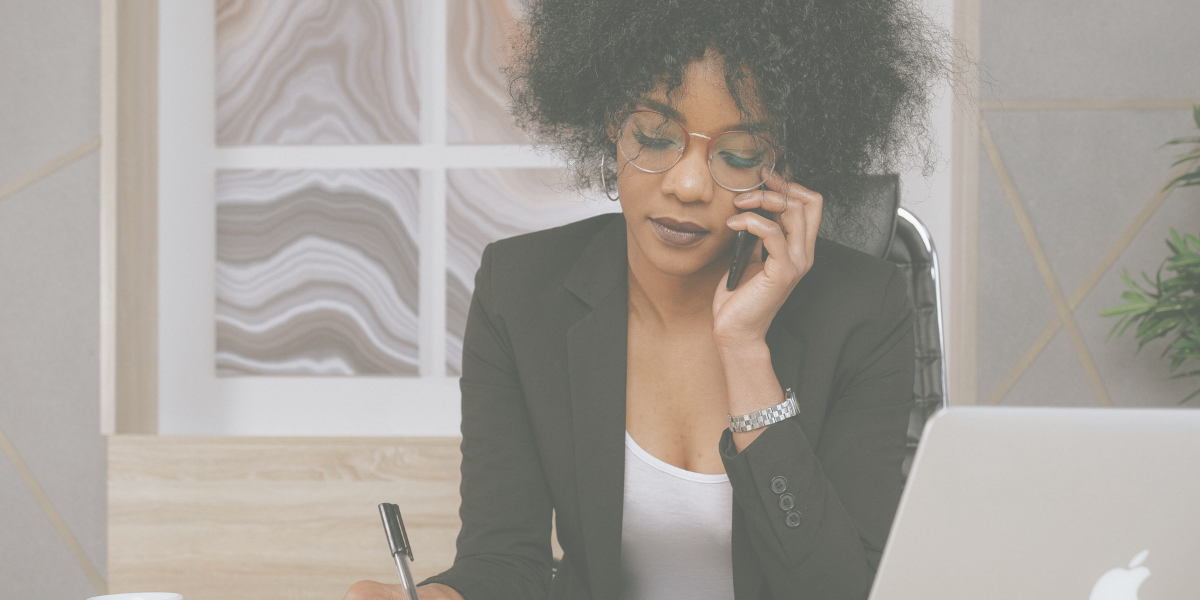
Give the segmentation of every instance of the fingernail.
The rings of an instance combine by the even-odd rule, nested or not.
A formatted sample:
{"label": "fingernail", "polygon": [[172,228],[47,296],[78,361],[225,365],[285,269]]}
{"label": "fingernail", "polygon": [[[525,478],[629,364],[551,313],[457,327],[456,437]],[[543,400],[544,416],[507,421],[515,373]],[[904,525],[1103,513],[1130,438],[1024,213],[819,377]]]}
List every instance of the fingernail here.
{"label": "fingernail", "polygon": [[735,221],[734,217],[731,217],[727,219],[727,226],[731,226],[733,225]]}

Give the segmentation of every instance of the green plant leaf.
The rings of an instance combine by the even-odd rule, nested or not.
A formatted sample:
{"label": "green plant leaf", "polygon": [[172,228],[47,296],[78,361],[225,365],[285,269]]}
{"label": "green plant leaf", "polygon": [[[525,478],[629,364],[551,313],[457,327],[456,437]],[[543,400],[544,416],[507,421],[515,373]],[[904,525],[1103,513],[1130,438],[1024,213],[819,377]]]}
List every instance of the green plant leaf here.
{"label": "green plant leaf", "polygon": [[1200,136],[1188,136],[1186,137],[1176,138],[1166,142],[1163,146],[1169,145],[1188,144],[1200,144]]}
{"label": "green plant leaf", "polygon": [[1146,312],[1146,306],[1152,306],[1148,304],[1142,305],[1127,304],[1125,305],[1108,308],[1101,311],[1099,316],[1104,317],[1109,317],[1129,315],[1138,314]]}
{"label": "green plant leaf", "polygon": [[[1174,167],[1184,164],[1190,163],[1200,159],[1200,154],[1194,156],[1186,155],[1180,155],[1175,162],[1174,162],[1169,166]],[[1184,176],[1196,172],[1196,168],[1190,168],[1179,176]]]}
{"label": "green plant leaf", "polygon": [[1180,187],[1188,187],[1200,185],[1200,171],[1193,171],[1195,172],[1186,173],[1172,180],[1167,185],[1164,189],[1168,189]]}
{"label": "green plant leaf", "polygon": [[[1125,270],[1120,273],[1126,288],[1121,295],[1124,304],[1103,309],[1099,316],[1117,318],[1107,337],[1122,336],[1132,327],[1140,352],[1148,343],[1161,339],[1168,340],[1160,356],[1169,360],[1172,380],[1200,376],[1200,293],[1200,236],[1171,229],[1165,243],[1170,254],[1160,265],[1152,279],[1145,271],[1141,272],[1141,282],[1137,281]],[[1179,187],[1200,186],[1200,136],[1193,135],[1172,139],[1163,145],[1194,145],[1187,152],[1176,156],[1172,166],[1190,163],[1188,171],[1174,178],[1163,187],[1164,191]],[[1193,108],[1193,119],[1200,129],[1200,104]],[[1179,403],[1185,403],[1200,395],[1198,389]]]}

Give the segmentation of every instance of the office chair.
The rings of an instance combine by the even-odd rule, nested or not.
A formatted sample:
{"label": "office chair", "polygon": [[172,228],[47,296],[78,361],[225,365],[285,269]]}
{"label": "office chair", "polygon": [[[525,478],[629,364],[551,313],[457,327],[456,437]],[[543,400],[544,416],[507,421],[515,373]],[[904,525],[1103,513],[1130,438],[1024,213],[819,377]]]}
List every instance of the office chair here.
{"label": "office chair", "polygon": [[867,235],[852,238],[837,233],[841,230],[833,223],[822,222],[821,235],[891,262],[902,268],[907,276],[909,296],[915,311],[914,331],[916,344],[914,398],[907,435],[907,452],[902,471],[907,476],[926,421],[938,410],[947,405],[942,333],[942,313],[937,255],[929,232],[917,217],[899,205],[899,176],[894,174],[872,176],[868,183],[868,209],[864,215]]}
{"label": "office chair", "polygon": [[916,342],[914,400],[907,436],[907,452],[902,471],[907,476],[926,421],[937,411],[947,406],[946,387],[946,376],[943,358],[943,330],[938,263],[936,252],[929,232],[917,217],[903,208],[898,208],[894,235],[885,259],[903,268],[907,276],[909,296],[915,311],[914,333]]}

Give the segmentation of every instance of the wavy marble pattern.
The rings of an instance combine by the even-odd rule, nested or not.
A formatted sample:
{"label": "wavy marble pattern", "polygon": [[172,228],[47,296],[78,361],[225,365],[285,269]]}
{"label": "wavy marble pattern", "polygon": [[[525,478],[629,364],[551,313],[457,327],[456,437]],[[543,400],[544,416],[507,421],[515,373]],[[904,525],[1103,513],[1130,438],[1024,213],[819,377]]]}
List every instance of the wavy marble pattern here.
{"label": "wavy marble pattern", "polygon": [[266,0],[216,0],[216,137],[218,145],[289,144],[358,144],[413,143],[418,142],[418,82],[419,4],[418,0],[294,0],[280,3]]}
{"label": "wavy marble pattern", "polygon": [[517,16],[521,14],[520,0],[448,0],[447,58],[447,142],[453,144],[529,144],[529,138],[515,125],[507,109],[510,100],[505,77],[500,73],[500,65],[508,59],[507,40],[514,30]]}
{"label": "wavy marble pattern", "polygon": [[447,370],[454,376],[461,374],[462,339],[471,298],[474,288],[474,279],[485,246],[493,241],[533,231],[559,226],[606,212],[620,212],[619,204],[605,200],[602,194],[583,197],[573,191],[566,190],[562,173],[554,169],[453,169],[447,171],[447,288],[446,292],[447,310]]}
{"label": "wavy marble pattern", "polygon": [[217,172],[216,369],[218,376],[259,375],[417,375],[418,290],[418,180],[415,172],[404,170],[326,171],[232,170]]}

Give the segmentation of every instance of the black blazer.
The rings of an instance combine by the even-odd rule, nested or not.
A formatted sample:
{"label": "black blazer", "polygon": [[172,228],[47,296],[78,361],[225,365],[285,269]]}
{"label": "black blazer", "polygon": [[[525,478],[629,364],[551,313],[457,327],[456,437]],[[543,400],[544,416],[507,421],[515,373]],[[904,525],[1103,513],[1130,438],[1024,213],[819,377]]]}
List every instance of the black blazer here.
{"label": "black blazer", "polygon": [[[426,581],[448,584],[470,600],[554,598],[616,600],[619,592],[623,481],[628,306],[626,226],[622,215],[604,215],[562,227],[503,240],[486,247],[478,274],[465,332],[462,382],[462,524],[455,563],[449,570]],[[815,262],[778,313],[766,338],[781,387],[797,390],[800,415],[771,426],[740,454],[726,431],[719,448],[734,492],[732,556],[735,596],[738,600],[765,598],[866,599],[900,495],[914,372],[913,319],[904,277],[892,264],[823,240],[818,242]],[[551,577],[551,511],[564,554],[556,576]],[[781,509],[781,494],[793,495],[794,508]]]}

